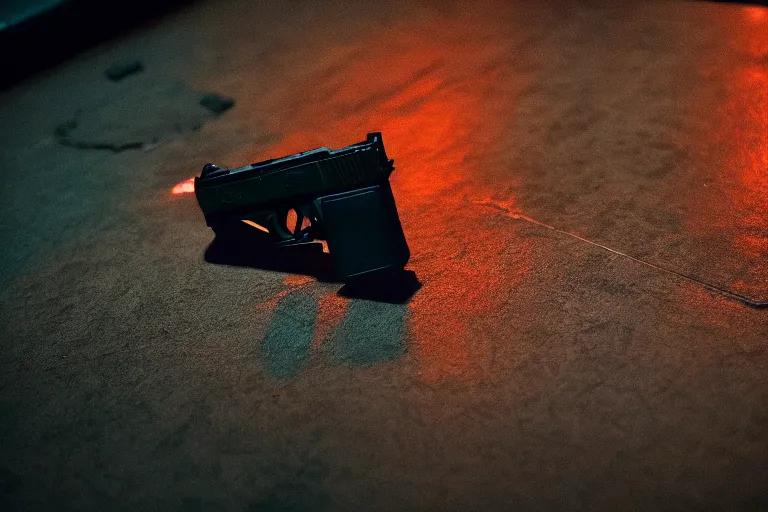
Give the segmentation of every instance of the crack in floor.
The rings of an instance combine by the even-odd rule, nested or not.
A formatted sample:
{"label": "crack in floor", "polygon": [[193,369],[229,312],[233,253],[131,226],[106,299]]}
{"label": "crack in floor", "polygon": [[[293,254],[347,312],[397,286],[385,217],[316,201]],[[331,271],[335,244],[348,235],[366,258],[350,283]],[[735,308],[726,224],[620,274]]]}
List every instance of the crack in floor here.
{"label": "crack in floor", "polygon": [[562,230],[518,212],[513,211],[497,203],[490,201],[469,201],[473,204],[488,207],[501,212],[506,216],[513,219],[530,223],[572,238],[599,248],[614,254],[628,259],[658,271],[673,275],[698,285],[732,299],[734,299],[752,308],[768,308],[768,302],[755,300],[717,285],[702,280],[656,264],[652,263],[590,240],[570,232]]}

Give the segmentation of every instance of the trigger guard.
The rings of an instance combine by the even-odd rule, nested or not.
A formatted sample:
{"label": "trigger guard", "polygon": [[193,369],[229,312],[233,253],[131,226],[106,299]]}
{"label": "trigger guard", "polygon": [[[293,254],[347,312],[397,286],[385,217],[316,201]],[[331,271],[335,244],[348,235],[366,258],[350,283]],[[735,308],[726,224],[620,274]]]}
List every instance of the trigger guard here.
{"label": "trigger guard", "polygon": [[264,227],[268,230],[270,235],[277,239],[279,243],[291,241],[294,237],[292,233],[286,229],[285,220],[287,220],[287,216],[288,208],[283,211],[272,211],[255,214],[248,219]]}

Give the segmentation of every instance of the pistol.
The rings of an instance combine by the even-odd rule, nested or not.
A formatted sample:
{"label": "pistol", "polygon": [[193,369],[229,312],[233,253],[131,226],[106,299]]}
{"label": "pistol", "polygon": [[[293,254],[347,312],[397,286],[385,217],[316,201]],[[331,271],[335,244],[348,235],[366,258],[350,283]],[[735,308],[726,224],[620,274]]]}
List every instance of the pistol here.
{"label": "pistol", "polygon": [[208,226],[219,236],[238,231],[229,228],[244,222],[267,232],[273,246],[283,248],[325,240],[337,275],[343,281],[348,282],[363,277],[392,275],[403,270],[411,255],[401,225],[388,178],[394,169],[394,161],[387,158],[380,133],[369,133],[364,141],[333,151],[325,147],[232,169],[206,164],[195,181],[195,194]]}

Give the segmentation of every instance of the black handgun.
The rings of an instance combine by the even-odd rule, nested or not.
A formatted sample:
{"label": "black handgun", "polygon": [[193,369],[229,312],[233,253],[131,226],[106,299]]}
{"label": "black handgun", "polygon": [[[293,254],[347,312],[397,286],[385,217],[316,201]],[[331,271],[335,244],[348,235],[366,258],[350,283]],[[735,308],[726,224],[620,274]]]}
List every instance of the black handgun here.
{"label": "black handgun", "polygon": [[213,164],[206,164],[199,177],[195,177],[195,194],[207,223],[218,236],[228,232],[233,223],[241,225],[243,221],[267,231],[275,247],[283,247],[326,240],[330,255],[339,278],[344,281],[402,271],[410,256],[388,179],[394,168],[394,161],[387,158],[380,133],[369,133],[365,141],[337,150],[321,148],[281,158],[269,160],[234,169],[221,168]]}

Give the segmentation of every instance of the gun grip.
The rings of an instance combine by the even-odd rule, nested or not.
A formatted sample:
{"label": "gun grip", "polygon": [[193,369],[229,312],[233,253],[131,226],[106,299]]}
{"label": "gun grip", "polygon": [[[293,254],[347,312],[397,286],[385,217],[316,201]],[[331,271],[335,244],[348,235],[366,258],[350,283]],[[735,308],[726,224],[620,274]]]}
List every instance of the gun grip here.
{"label": "gun grip", "polygon": [[338,275],[345,282],[361,277],[385,273],[402,271],[410,257],[410,253],[398,215],[390,184],[386,182],[382,184],[318,198],[315,202],[323,224],[330,254]]}

